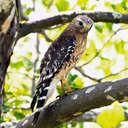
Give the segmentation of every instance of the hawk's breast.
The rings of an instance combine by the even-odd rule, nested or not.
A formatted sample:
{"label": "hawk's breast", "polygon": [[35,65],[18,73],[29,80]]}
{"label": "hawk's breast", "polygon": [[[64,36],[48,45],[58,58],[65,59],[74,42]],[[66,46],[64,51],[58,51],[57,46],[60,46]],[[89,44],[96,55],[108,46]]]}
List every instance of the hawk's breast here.
{"label": "hawk's breast", "polygon": [[76,45],[72,54],[71,55],[69,60],[63,64],[63,65],[59,72],[56,76],[58,76],[56,77],[60,79],[65,76],[66,76],[69,71],[76,66],[76,65],[80,59],[86,47],[86,42],[85,37],[79,37],[77,41],[76,39]]}

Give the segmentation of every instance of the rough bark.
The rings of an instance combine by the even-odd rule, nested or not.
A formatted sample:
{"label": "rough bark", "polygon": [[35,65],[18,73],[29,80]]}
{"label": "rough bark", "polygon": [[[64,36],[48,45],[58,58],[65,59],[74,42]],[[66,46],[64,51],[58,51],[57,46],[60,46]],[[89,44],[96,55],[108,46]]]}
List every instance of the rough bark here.
{"label": "rough bark", "polygon": [[32,32],[41,32],[42,29],[47,29],[55,25],[64,24],[71,21],[72,19],[78,15],[86,15],[93,19],[95,23],[96,22],[103,22],[120,23],[128,23],[128,15],[127,13],[123,14],[124,13],[110,12],[95,12],[79,11],[72,11],[70,12],[66,12],[58,14],[54,16],[39,20],[35,21],[31,21],[30,23],[30,21],[23,24],[22,25],[20,29],[19,28],[19,33],[18,38],[20,38]]}
{"label": "rough bark", "polygon": [[0,116],[1,116],[3,100],[4,85],[6,72],[10,61],[10,58],[12,54],[12,49],[13,51],[12,47],[14,39],[15,31],[16,33],[15,29],[15,25],[16,26],[14,22],[15,12],[14,5],[12,0],[3,0],[5,1],[1,1],[0,6],[0,20],[1,18],[0,23]]}
{"label": "rough bark", "polygon": [[36,125],[34,127],[32,124],[33,117],[34,113],[31,115],[22,120],[17,124],[17,128],[35,128],[33,127],[40,128],[53,128],[64,123],[69,121],[78,116],[92,109],[97,108],[108,105],[117,100],[120,102],[127,101],[128,99],[128,78],[120,80],[113,82],[106,82],[83,88],[83,89],[78,90],[67,95],[51,103],[47,106],[43,108],[40,110],[41,114],[40,113],[39,119]]}

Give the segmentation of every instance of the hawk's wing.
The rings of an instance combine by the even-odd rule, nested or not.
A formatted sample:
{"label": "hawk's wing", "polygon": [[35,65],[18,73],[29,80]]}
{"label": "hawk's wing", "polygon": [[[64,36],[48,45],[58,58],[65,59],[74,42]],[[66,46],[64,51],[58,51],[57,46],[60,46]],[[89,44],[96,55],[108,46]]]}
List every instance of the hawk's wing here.
{"label": "hawk's wing", "polygon": [[67,36],[67,37],[63,39],[62,37],[60,40],[60,38],[54,42],[52,44],[49,48],[45,55],[41,65],[40,72],[41,76],[40,74],[40,79],[38,84],[37,89],[41,86],[43,86],[45,88],[47,86],[49,86],[49,84],[54,76],[55,76],[56,72],[57,74],[65,62],[69,60],[71,55],[72,55],[73,52],[76,44],[76,40],[74,36]]}
{"label": "hawk's wing", "polygon": [[71,56],[74,51],[74,50],[76,43],[76,38],[73,36],[69,36],[63,37],[65,36],[60,36],[59,38],[52,43],[44,56],[41,66],[40,73],[40,78],[37,87],[36,93],[31,104],[31,109],[33,110],[38,96],[38,99],[37,108],[39,108],[43,106],[46,100],[46,98],[50,84],[50,83],[54,77],[59,71],[65,62],[69,60]]}

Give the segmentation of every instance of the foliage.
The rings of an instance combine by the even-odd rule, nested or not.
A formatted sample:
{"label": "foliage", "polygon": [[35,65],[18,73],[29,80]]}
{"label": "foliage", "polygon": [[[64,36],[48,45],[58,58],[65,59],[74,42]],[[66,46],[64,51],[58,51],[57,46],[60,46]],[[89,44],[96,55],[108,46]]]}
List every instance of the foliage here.
{"label": "foliage", "polygon": [[114,128],[118,126],[120,122],[124,120],[124,111],[122,107],[122,105],[121,107],[117,101],[113,103],[112,108],[104,109],[101,114],[97,117],[97,123],[101,125],[102,127],[103,128]]}
{"label": "foliage", "polygon": [[[38,36],[40,41],[39,50],[40,51],[38,54],[34,47],[37,45],[36,35],[32,34],[25,37],[20,40],[15,48],[14,53],[11,59],[11,61],[6,78],[5,87],[5,94],[4,99],[3,114],[0,122],[12,121],[16,121],[21,119],[32,112],[29,109],[30,104],[32,97],[31,91],[32,85],[32,81],[36,84],[39,76],[39,69],[40,61],[46,50],[49,45],[44,36]],[[127,27],[121,24],[101,23],[96,23],[89,34],[87,46],[86,50],[83,55],[78,65],[86,64],[82,67],[82,71],[92,77],[98,79],[107,75],[119,72],[124,68],[128,67],[128,39],[124,36],[128,32]],[[95,0],[95,2],[91,2],[91,0],[78,0],[74,1],[66,0],[35,0],[35,7],[36,5],[35,12],[32,7],[28,6],[31,3],[27,2],[23,2],[24,12],[28,17],[32,18],[36,15],[40,17],[44,14],[48,16],[51,14],[55,14],[59,12],[73,10],[91,10],[95,11],[102,7],[102,11],[106,11],[127,12],[128,10],[128,4],[127,0],[115,1],[109,1]],[[114,103],[112,109],[106,109],[99,115],[97,119],[97,123],[101,125],[104,128],[112,128],[117,126],[124,118],[123,108],[116,103]],[[68,75],[68,83],[73,90],[78,89],[96,83],[96,82],[84,77],[78,72],[76,70],[72,70]],[[47,30],[46,32],[49,37],[54,40],[64,29],[67,25],[66,23],[65,25],[51,29]],[[119,75],[114,75],[102,80],[104,81],[109,81],[123,78],[128,76],[127,70],[125,71],[118,74]],[[84,123],[77,124],[71,124],[58,127],[60,128],[85,128]],[[59,84],[57,88],[58,95],[62,95],[62,91]],[[39,59],[35,68],[34,63],[38,56],[39,55]],[[37,11],[39,7],[43,11],[40,15]],[[123,28],[123,31],[116,31],[120,28]],[[30,0],[32,5],[32,0]],[[85,63],[89,62],[89,64]]]}

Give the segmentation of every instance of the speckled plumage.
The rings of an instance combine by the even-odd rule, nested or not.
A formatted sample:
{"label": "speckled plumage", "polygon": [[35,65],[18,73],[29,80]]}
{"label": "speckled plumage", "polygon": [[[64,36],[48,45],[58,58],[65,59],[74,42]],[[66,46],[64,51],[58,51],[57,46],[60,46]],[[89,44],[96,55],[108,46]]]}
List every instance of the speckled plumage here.
{"label": "speckled plumage", "polygon": [[[88,31],[90,30],[92,25],[93,25],[93,22],[89,17],[85,16],[77,16],[77,17],[73,19],[73,20],[62,33],[50,46],[45,54],[43,59],[42,62],[40,72],[40,78],[37,87],[35,95],[31,104],[31,108],[33,112],[33,110],[37,100],[38,100],[37,104],[37,108],[38,108],[42,107],[50,96],[51,96],[56,85],[60,80],[66,78],[67,74],[71,69],[75,67],[76,64],[79,60],[81,56],[85,49],[86,45]],[[38,112],[37,116],[39,114]]]}

